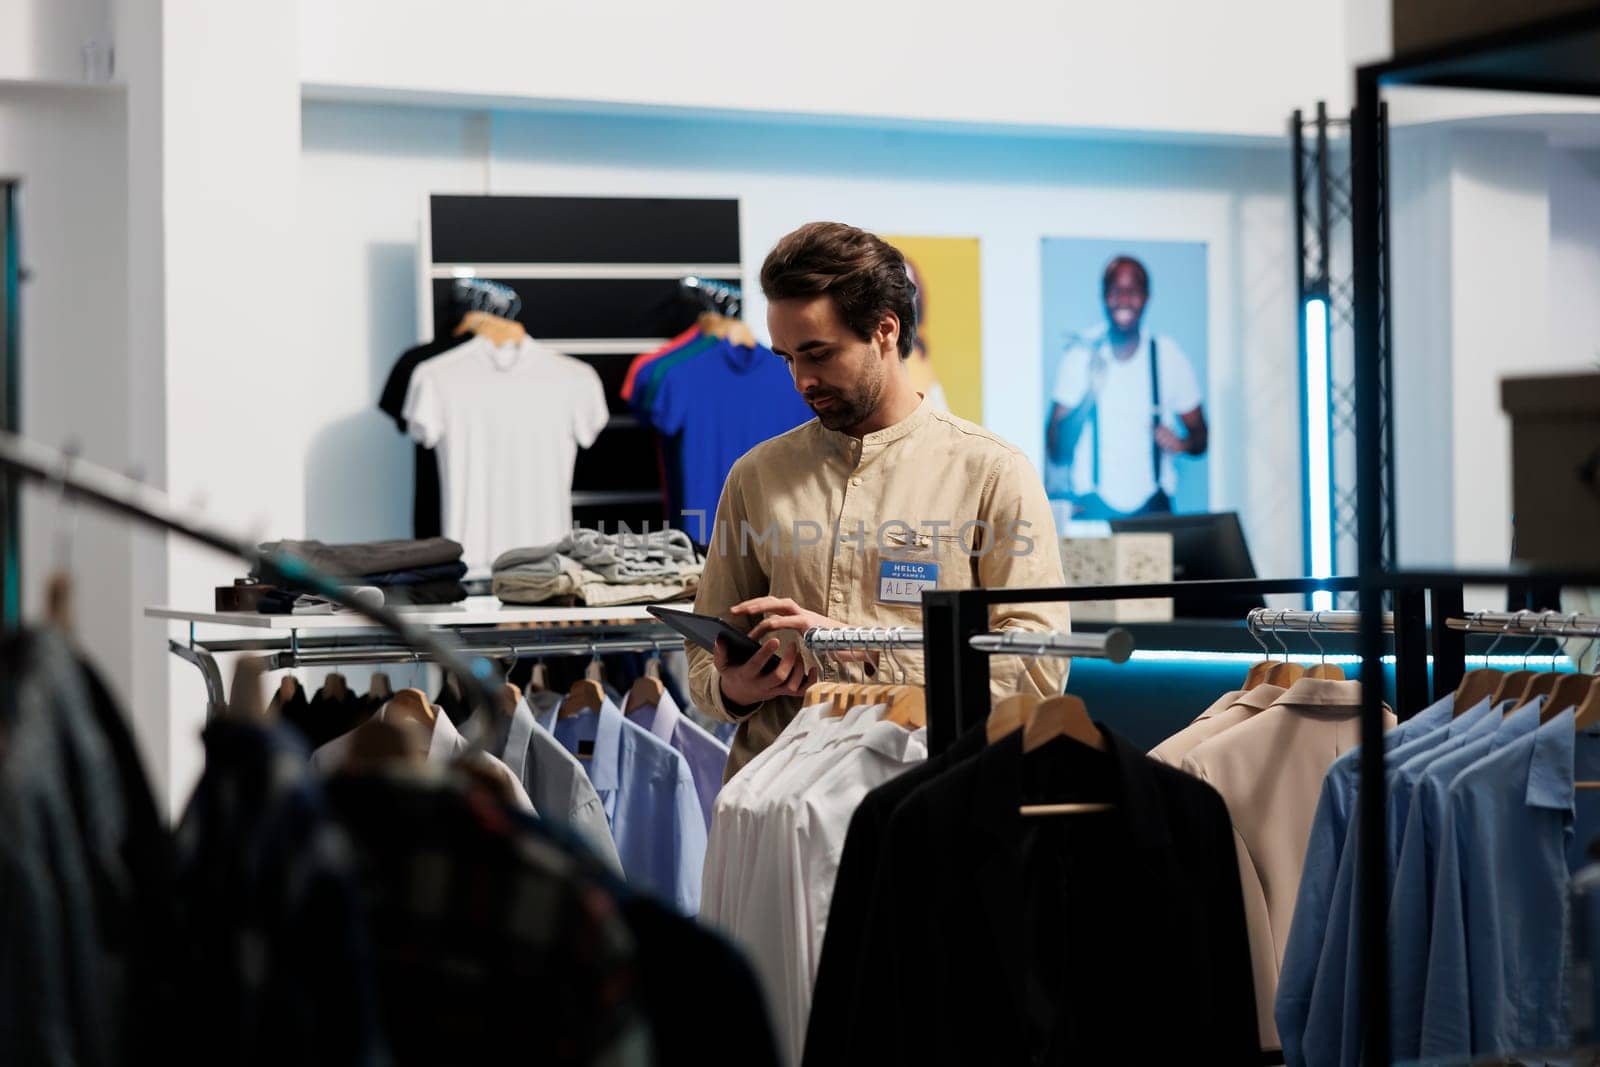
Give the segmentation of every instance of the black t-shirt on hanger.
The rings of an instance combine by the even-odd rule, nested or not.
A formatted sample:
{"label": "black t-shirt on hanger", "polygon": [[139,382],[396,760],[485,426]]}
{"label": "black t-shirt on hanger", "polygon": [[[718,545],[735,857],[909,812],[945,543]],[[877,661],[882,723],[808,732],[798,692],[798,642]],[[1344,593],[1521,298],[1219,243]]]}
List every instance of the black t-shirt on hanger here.
{"label": "black t-shirt on hanger", "polygon": [[[403,412],[408,387],[415,370],[424,362],[472,340],[470,335],[439,338],[409,349],[398,358],[381,392],[378,408],[393,419],[401,434],[408,432]],[[414,537],[419,539],[442,536],[442,513],[441,490],[436,451],[419,445],[415,446],[415,480],[413,517]]]}

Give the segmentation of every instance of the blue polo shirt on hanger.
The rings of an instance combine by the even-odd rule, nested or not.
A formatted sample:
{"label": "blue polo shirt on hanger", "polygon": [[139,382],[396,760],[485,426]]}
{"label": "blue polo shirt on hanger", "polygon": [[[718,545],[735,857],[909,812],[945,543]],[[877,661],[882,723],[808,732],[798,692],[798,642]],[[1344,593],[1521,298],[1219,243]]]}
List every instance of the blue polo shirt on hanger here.
{"label": "blue polo shirt on hanger", "polygon": [[691,917],[698,913],[707,834],[692,773],[681,753],[626,718],[609,698],[598,710],[558,719],[556,707],[540,713],[539,722],[580,759],[600,800],[629,885],[669,903]]}

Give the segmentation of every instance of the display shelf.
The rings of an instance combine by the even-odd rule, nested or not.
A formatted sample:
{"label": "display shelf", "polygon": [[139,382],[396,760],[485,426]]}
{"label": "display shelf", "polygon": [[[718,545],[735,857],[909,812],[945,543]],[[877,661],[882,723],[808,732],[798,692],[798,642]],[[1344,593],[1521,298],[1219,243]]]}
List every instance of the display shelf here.
{"label": "display shelf", "polygon": [[[419,625],[449,628],[483,626],[590,624],[610,622],[634,623],[654,621],[643,604],[611,607],[562,607],[506,605],[491,596],[481,596],[450,605],[405,607],[395,609],[403,619]],[[360,631],[378,629],[360,617],[346,612],[329,615],[266,615],[244,612],[222,612],[159,606],[145,608],[145,617],[189,624],[216,625],[284,633],[296,631]]]}

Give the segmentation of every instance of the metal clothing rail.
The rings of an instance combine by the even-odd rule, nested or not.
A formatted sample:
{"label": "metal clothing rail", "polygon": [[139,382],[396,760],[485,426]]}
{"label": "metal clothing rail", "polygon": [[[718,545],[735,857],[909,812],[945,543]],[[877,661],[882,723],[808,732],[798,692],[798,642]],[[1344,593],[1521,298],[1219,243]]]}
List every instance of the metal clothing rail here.
{"label": "metal clothing rail", "polygon": [[973,650],[993,655],[1045,656],[1102,659],[1121,664],[1127,661],[1134,650],[1134,640],[1129,632],[1120,628],[1114,628],[1098,634],[1021,631],[1005,631],[974,635],[967,642]]}
{"label": "metal clothing rail", "polygon": [[[1129,632],[1119,627],[1099,633],[1078,633],[1050,631],[1001,631],[976,634],[970,640],[971,649],[993,655],[1055,656],[1104,659],[1119,663],[1126,662],[1134,648],[1134,640]],[[804,644],[814,652],[892,650],[924,647],[924,630],[901,627],[842,627],[838,628],[812,628],[804,633]]]}
{"label": "metal clothing rail", "polygon": [[[1246,618],[1247,627],[1253,633],[1295,632],[1318,633],[1353,633],[1359,631],[1361,618],[1360,611],[1333,610],[1313,611],[1258,608],[1250,610]],[[1394,617],[1392,613],[1384,613],[1383,626],[1386,631],[1394,631]]]}
{"label": "metal clothing rail", "polygon": [[[659,652],[682,643],[670,638],[623,638],[621,639],[565,640],[540,643],[505,643],[464,640],[459,651],[465,654],[514,659],[551,656],[588,654],[594,656],[625,652]],[[379,646],[355,646],[344,648],[281,650],[265,657],[268,670],[362,664],[367,665],[423,663],[435,662],[429,653],[400,648]],[[175,652],[186,647],[173,640],[172,645]]]}
{"label": "metal clothing rail", "polygon": [[1533,612],[1520,611],[1507,613],[1497,612],[1477,612],[1465,617],[1446,619],[1449,629],[1470,633],[1488,633],[1502,636],[1559,637],[1581,637],[1600,638],[1600,616],[1577,613],[1562,613],[1553,611]]}
{"label": "metal clothing rail", "polygon": [[[165,493],[120,474],[35,443],[11,433],[0,431],[0,467],[11,476],[56,486],[65,498],[85,500],[147,526],[167,530],[252,564],[267,580],[303,587],[366,618],[396,636],[404,645],[427,655],[460,680],[469,703],[489,709],[501,680],[494,666],[486,660],[470,661],[450,634],[413,625],[391,609],[362,603],[330,578],[292,556],[263,552],[253,543],[192,510],[178,507]],[[212,662],[210,670],[195,657],[177,653],[200,666],[208,681],[208,714],[225,709],[220,676]]]}

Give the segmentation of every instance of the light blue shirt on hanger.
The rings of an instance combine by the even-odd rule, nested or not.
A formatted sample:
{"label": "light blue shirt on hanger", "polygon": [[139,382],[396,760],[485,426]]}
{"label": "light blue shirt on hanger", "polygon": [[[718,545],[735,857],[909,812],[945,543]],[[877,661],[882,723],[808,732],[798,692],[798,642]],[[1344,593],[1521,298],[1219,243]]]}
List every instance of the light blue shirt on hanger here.
{"label": "light blue shirt on hanger", "polygon": [[[1325,775],[1312,826],[1274,1005],[1274,1014],[1287,1063],[1301,1063],[1301,1045],[1336,885],[1339,865],[1357,790],[1361,756],[1359,745],[1338,756]],[[1384,734],[1385,752],[1391,753],[1411,739],[1445,727],[1451,722],[1454,705],[1453,692]]]}
{"label": "light blue shirt on hanger", "polygon": [[1569,990],[1566,968],[1570,871],[1582,862],[1585,849],[1600,826],[1595,799],[1579,801],[1575,781],[1600,779],[1600,733],[1576,733],[1573,709],[1569,709],[1461,772],[1451,785],[1440,842],[1436,890],[1422,1022],[1421,1052],[1424,1057],[1457,1059],[1527,1049],[1565,1048],[1570,1041]]}
{"label": "light blue shirt on hanger", "polygon": [[[1330,904],[1328,926],[1317,967],[1302,1044],[1303,1062],[1310,1064],[1357,1064],[1361,1045],[1358,1016],[1360,965],[1357,885],[1359,876],[1359,832],[1348,832],[1342,847],[1334,891]],[[1417,757],[1427,755],[1485,723],[1494,712],[1486,699],[1440,726],[1415,736],[1386,753],[1386,802],[1392,806],[1395,786],[1404,767]],[[1360,803],[1359,796],[1351,805],[1350,826],[1358,825]],[[1389,867],[1393,868],[1393,848],[1391,844]],[[1390,814],[1391,834],[1394,819]]]}
{"label": "light blue shirt on hanger", "polygon": [[659,705],[634,707],[626,713],[627,719],[647,729],[657,738],[669,744],[683,756],[689,765],[708,832],[711,824],[716,798],[720,791],[730,748],[681,712],[670,692],[663,690]]}
{"label": "light blue shirt on hanger", "polygon": [[[642,727],[626,720],[616,705],[607,698],[600,709],[558,719],[556,708],[541,713],[539,720],[571,753],[578,754],[600,799],[629,885],[660,898],[691,917],[698,913],[707,834],[691,770],[680,753]],[[592,751],[585,755],[586,743],[592,744]]]}
{"label": "light blue shirt on hanger", "polygon": [[1544,700],[1542,696],[1502,718],[1492,733],[1475,739],[1430,764],[1414,788],[1391,891],[1389,920],[1392,1054],[1396,1060],[1415,1059],[1420,1053],[1420,1034],[1437,869],[1438,846],[1451,784],[1459,774],[1487,755],[1538,729]]}

